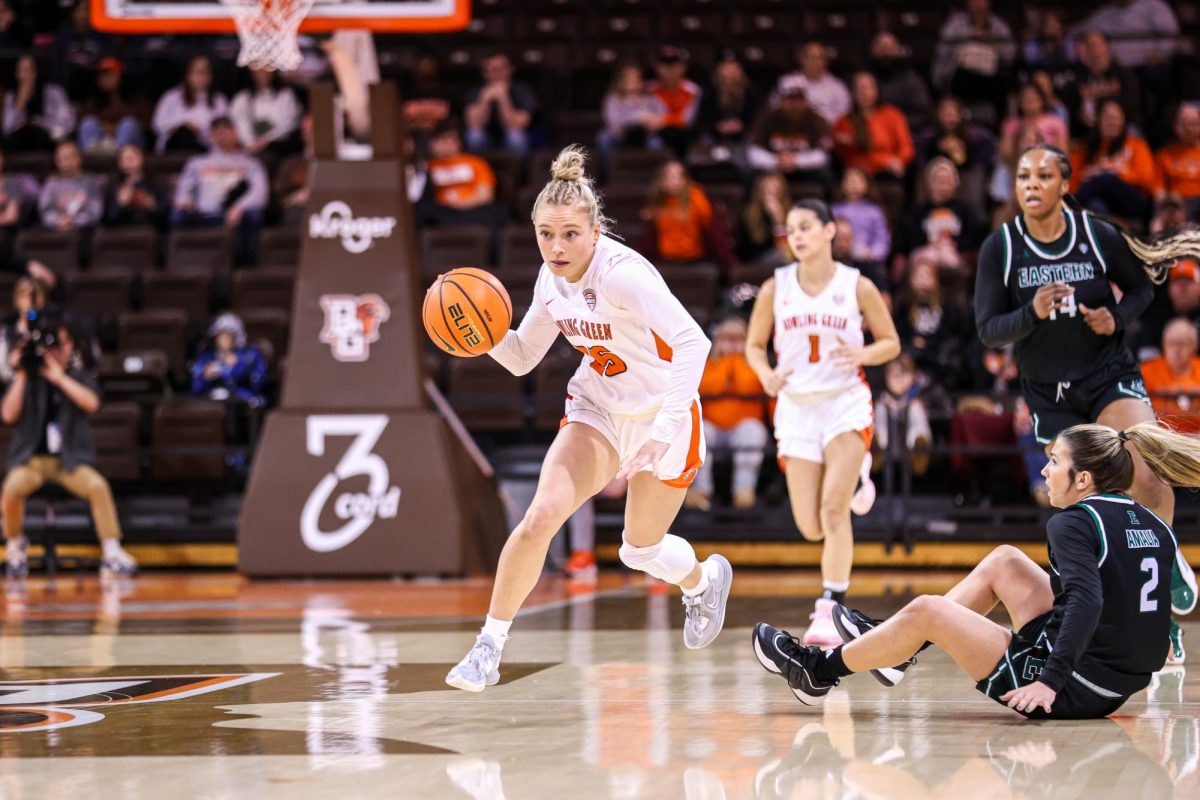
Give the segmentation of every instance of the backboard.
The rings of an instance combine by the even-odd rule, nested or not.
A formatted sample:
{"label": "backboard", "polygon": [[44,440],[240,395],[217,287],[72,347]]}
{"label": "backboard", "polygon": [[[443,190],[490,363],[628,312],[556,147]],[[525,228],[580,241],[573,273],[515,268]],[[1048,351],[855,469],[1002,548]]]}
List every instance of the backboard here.
{"label": "backboard", "polygon": [[[327,32],[356,28],[386,33],[454,31],[464,29],[470,21],[470,0],[317,0],[301,27],[301,32]],[[91,0],[92,25],[99,31],[140,34],[171,33],[228,33],[237,30],[228,10],[218,0]]]}

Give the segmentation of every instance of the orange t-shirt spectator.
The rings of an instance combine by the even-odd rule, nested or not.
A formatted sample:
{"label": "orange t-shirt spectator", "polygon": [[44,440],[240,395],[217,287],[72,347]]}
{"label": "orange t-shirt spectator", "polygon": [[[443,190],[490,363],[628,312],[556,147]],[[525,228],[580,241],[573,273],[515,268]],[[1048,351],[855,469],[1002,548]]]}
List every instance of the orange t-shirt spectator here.
{"label": "orange t-shirt spectator", "polygon": [[1072,173],[1071,190],[1084,209],[1128,219],[1141,219],[1147,214],[1149,199],[1159,182],[1155,161],[1145,140],[1129,132],[1125,111],[1116,99],[1106,99],[1100,103],[1097,113],[1097,126],[1088,144],[1076,149],[1072,155]]}
{"label": "orange t-shirt spectator", "polygon": [[430,147],[432,157],[428,163],[428,178],[433,188],[435,201],[438,205],[462,209],[475,207],[494,201],[496,178],[489,164],[481,157],[462,153],[460,136],[453,127],[444,127],[431,138]]}
{"label": "orange t-shirt spectator", "polygon": [[651,252],[656,259],[667,261],[690,262],[710,258],[729,268],[732,263],[732,253],[727,230],[716,230],[714,209],[704,192],[690,179],[681,161],[670,161],[660,169],[651,188],[648,207],[645,213],[651,224],[653,239]]}
{"label": "orange t-shirt spectator", "polygon": [[1175,122],[1176,142],[1161,149],[1156,158],[1159,181],[1157,193],[1171,193],[1183,198],[1193,217],[1197,211],[1194,207],[1200,199],[1200,106],[1185,103],[1178,111]]}
{"label": "orange t-shirt spectator", "polygon": [[893,106],[879,103],[878,83],[870,72],[859,72],[853,78],[854,106],[850,114],[838,121],[834,129],[835,149],[844,167],[857,167],[873,175],[890,174],[898,178],[902,176],[916,155],[907,121],[902,112]]}
{"label": "orange t-shirt spectator", "polygon": [[659,53],[655,64],[656,80],[650,83],[648,87],[649,92],[663,104],[665,111],[660,124],[667,128],[690,128],[696,114],[701,93],[698,86],[685,78],[687,67],[686,55],[682,50],[669,46],[664,46]]}
{"label": "orange t-shirt spectator", "polygon": [[1163,334],[1163,355],[1143,363],[1141,367],[1146,390],[1150,396],[1156,413],[1161,421],[1169,427],[1182,433],[1200,434],[1200,358],[1196,353],[1200,340],[1194,323],[1185,318],[1178,318],[1167,324]]}
{"label": "orange t-shirt spectator", "polygon": [[731,430],[746,419],[763,420],[766,409],[766,401],[762,386],[743,353],[732,353],[709,358],[706,364],[699,388],[704,419],[722,430]]}

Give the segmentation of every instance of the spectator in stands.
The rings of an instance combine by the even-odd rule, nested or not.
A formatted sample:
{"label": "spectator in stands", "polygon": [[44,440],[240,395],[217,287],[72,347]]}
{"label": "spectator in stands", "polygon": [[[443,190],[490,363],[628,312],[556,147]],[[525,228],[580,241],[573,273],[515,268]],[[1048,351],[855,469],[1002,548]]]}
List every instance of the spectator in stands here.
{"label": "spectator in stands", "polygon": [[1178,315],[1187,317],[1194,320],[1200,320],[1200,264],[1191,259],[1181,259],[1170,271],[1168,287],[1168,292],[1173,312]]}
{"label": "spectator in stands", "polygon": [[1011,68],[1015,59],[1016,47],[1011,30],[1006,22],[991,12],[991,0],[966,0],[966,10],[951,14],[940,29],[932,76],[935,87],[944,91],[949,90],[966,102],[983,122],[995,124],[1002,114]]}
{"label": "spectator in stands", "polygon": [[424,206],[419,215],[428,225],[473,224],[485,225],[498,235],[507,220],[505,211],[495,202],[496,177],[488,162],[477,155],[463,153],[461,139],[457,128],[451,121],[437,127],[430,142],[430,157],[427,167],[428,182],[432,203]]}
{"label": "spectator in stands", "polygon": [[828,71],[829,59],[824,45],[816,41],[809,41],[796,50],[796,56],[800,69],[782,76],[779,80],[772,100],[777,102],[797,85],[803,90],[810,107],[831,126],[851,111],[852,102],[850,93],[845,83]]}
{"label": "spectator in stands", "polygon": [[82,105],[81,110],[84,115],[79,125],[78,140],[81,149],[85,154],[98,153],[112,153],[128,144],[144,149],[143,124],[147,115],[144,103],[132,101],[122,86],[123,64],[115,57],[106,57],[100,61],[96,72],[95,85]]}
{"label": "spectator in stands", "polygon": [[706,260],[715,261],[727,268],[732,267],[732,254],[729,247],[727,227],[699,185],[692,180],[682,162],[673,160],[666,163],[659,169],[651,186],[646,211],[648,242],[639,251],[652,261],[691,262]]}
{"label": "spectator in stands", "polygon": [[[312,116],[306,116],[301,123],[301,136],[303,143],[303,151],[282,161],[275,170],[272,187],[273,206],[281,222],[286,225],[301,225],[309,196],[309,172],[314,155],[312,137]],[[408,157],[406,164],[407,169],[414,170],[417,159],[416,144],[411,138],[412,152],[407,153]],[[409,197],[414,204],[421,197],[419,192],[416,198]]]}
{"label": "spectator in stands", "polygon": [[791,180],[811,181],[822,185],[826,196],[833,192],[834,178],[829,152],[833,142],[831,129],[825,119],[809,107],[803,82],[794,76],[781,80],[778,105],[764,110],[753,128],[747,153],[748,162],[756,170],[781,172]]}
{"label": "spectator in stands", "polygon": [[786,240],[786,215],[792,204],[786,180],[780,172],[768,172],[760,175],[755,179],[749,198],[739,217],[735,236],[737,256],[742,263],[773,267],[781,266],[793,259]]}
{"label": "spectator in stands", "polygon": [[854,103],[850,113],[839,121],[834,130],[835,147],[843,166],[861,168],[877,180],[900,181],[916,155],[907,122],[901,112],[893,106],[881,103],[877,83],[872,73],[861,71],[854,75],[852,86]]}
{"label": "spectator in stands", "polygon": [[673,150],[680,159],[685,158],[692,139],[701,92],[697,85],[686,79],[688,54],[684,50],[668,45],[659,50],[654,67],[656,78],[648,87],[649,92],[658,98],[666,110],[658,134],[665,145]]}
{"label": "spectator in stands", "polygon": [[919,369],[938,384],[948,389],[960,386],[965,382],[965,364],[963,356],[967,339],[971,335],[967,310],[946,297],[941,283],[936,255],[927,248],[913,252],[904,288],[899,293],[895,315],[897,330]]}
{"label": "spectator in stands", "polygon": [[31,55],[23,55],[16,61],[13,83],[4,90],[2,131],[5,138],[5,148],[10,152],[49,151],[73,132],[76,121],[75,111],[62,87],[46,81],[36,59]]}
{"label": "spectator in stands", "polygon": [[31,222],[35,212],[40,191],[39,183],[32,175],[25,173],[10,173],[6,171],[7,157],[4,151],[0,149],[0,228],[5,228],[15,235],[18,226]]}
{"label": "spectator in stands", "polygon": [[8,0],[0,0],[0,47],[8,49],[26,48],[30,43],[30,35],[28,29],[28,20],[22,18],[13,7],[13,3]]}
{"label": "spectator in stands", "polygon": [[893,33],[886,31],[879,31],[872,40],[870,54],[870,70],[877,80],[882,102],[897,107],[905,116],[911,130],[921,130],[931,122],[933,115],[933,99],[928,85],[913,67],[905,49]]}
{"label": "spectator in stands", "polygon": [[1150,209],[1149,201],[1158,183],[1155,163],[1149,147],[1145,140],[1129,131],[1124,110],[1118,100],[1110,98],[1100,102],[1097,128],[1088,138],[1086,144],[1076,150],[1072,158],[1072,189],[1081,205],[1094,211],[1140,222],[1145,220]]}
{"label": "spectator in stands", "polygon": [[213,89],[213,75],[211,63],[205,55],[195,55],[188,63],[183,82],[165,93],[159,100],[155,108],[152,124],[156,137],[156,152],[202,152],[208,148],[210,134],[215,120],[225,117],[228,113],[226,97]]}
{"label": "spectator in stands", "polygon": [[5,425],[16,426],[7,461],[8,473],[0,490],[8,576],[21,578],[28,573],[27,558],[28,541],[24,532],[25,500],[47,482],[57,484],[88,502],[102,547],[102,571],[121,574],[136,572],[136,562],[120,545],[121,531],[109,483],[91,466],[96,457],[94,441],[87,417],[99,410],[98,382],[93,372],[83,368],[73,333],[62,321],[46,319],[41,330],[53,332],[56,341],[40,347],[40,367],[23,357],[27,342],[9,354],[9,364],[16,372],[0,404],[0,415]]}
{"label": "spectator in stands", "polygon": [[999,157],[1006,162],[1013,161],[1020,151],[1018,142],[1027,140],[1022,134],[1025,129],[1032,127],[1035,131],[1035,142],[1050,144],[1065,152],[1069,149],[1069,132],[1063,119],[1050,110],[1049,101],[1039,86],[1033,83],[1026,83],[1017,92],[1017,113],[1005,120],[1001,129]]}
{"label": "spectator in stands", "polygon": [[862,258],[862,250],[857,243],[857,233],[850,219],[843,217],[835,217],[836,231],[831,249],[834,260],[859,270],[861,274],[873,283],[878,288],[888,310],[892,309],[891,287],[883,262]]}
{"label": "spectator in stands", "polygon": [[1039,10],[1037,14],[1037,21],[1033,35],[1027,37],[1022,52],[1025,69],[1044,69],[1052,75],[1074,73],[1074,68],[1066,42],[1066,32],[1061,13],[1053,10]]}
{"label": "spectator in stands", "polygon": [[495,52],[482,60],[483,83],[470,91],[465,99],[464,110],[467,149],[474,152],[490,149],[506,149],[523,156],[529,151],[529,130],[538,106],[536,94],[526,84],[513,80],[513,66],[507,55]]}
{"label": "spectator in stands", "polygon": [[45,226],[63,231],[91,228],[99,222],[103,214],[104,182],[100,176],[84,173],[82,155],[77,144],[72,140],[65,140],[56,147],[54,153],[56,172],[49,177],[42,187],[39,198],[39,210],[42,222]]}
{"label": "spectator in stands", "polygon": [[831,208],[835,217],[845,219],[851,223],[854,235],[853,256],[859,260],[884,263],[891,251],[892,241],[886,218],[879,202],[878,193],[870,176],[861,168],[849,167],[844,171],[841,186],[842,200]]}
{"label": "spectator in stands", "polygon": [[945,95],[937,102],[934,125],[922,132],[916,144],[917,156],[917,166],[922,169],[929,161],[938,156],[949,158],[962,173],[973,172],[983,175],[990,174],[995,161],[996,142],[992,133],[984,127],[968,121],[968,113],[960,100],[952,95]]}
{"label": "spectator in stands", "polygon": [[[1060,91],[1056,88],[1055,79],[1048,70],[1039,69],[1032,72],[1028,81],[1039,89],[1046,103],[1047,112],[1056,116],[1069,128],[1071,120],[1069,106],[1059,95]],[[1074,85],[1066,87],[1061,91],[1074,91]]]}
{"label": "spectator in stands", "polygon": [[711,84],[702,91],[697,125],[700,138],[703,143],[737,147],[745,141],[762,104],[762,99],[758,91],[749,80],[742,65],[734,51],[727,50],[722,53],[713,72]]}
{"label": "spectator in stands", "polygon": [[1197,348],[1200,343],[1195,322],[1178,316],[1166,325],[1162,339],[1162,355],[1147,361],[1141,365],[1146,391],[1150,395],[1157,417],[1173,429],[1188,434],[1200,434],[1200,359],[1197,355]]}
{"label": "spectator in stands", "polygon": [[[903,353],[884,367],[885,387],[875,400],[875,415],[874,434],[875,444],[882,453],[891,453],[894,461],[908,460],[913,475],[920,477],[927,472],[930,460],[930,448],[933,437],[925,404],[919,395],[921,390],[916,364],[911,354]],[[892,438],[893,428],[903,438]]]}
{"label": "spectator in stands", "polygon": [[1121,64],[1131,67],[1139,67],[1167,62],[1177,48],[1177,38],[1180,33],[1179,23],[1170,5],[1162,0],[1113,0],[1104,4],[1074,28],[1073,35],[1097,30],[1113,40],[1112,53]]}
{"label": "spectator in stands", "polygon": [[[731,495],[733,506],[740,509],[752,508],[756,502],[756,489],[769,435],[766,424],[767,402],[763,387],[745,357],[746,322],[741,317],[731,316],[720,322],[713,336],[713,346],[705,366],[699,389],[702,402],[704,435],[711,452],[731,451],[733,462]],[[706,511],[710,509],[714,490],[712,457],[705,460],[685,498],[685,506]]]}
{"label": "spectator in stands", "polygon": [[302,113],[302,108],[294,90],[284,83],[280,71],[254,68],[249,70],[252,85],[235,95],[229,107],[229,116],[233,121],[241,144],[250,155],[259,156],[266,152],[278,159],[300,151],[304,147],[299,131]]}
{"label": "spectator in stands", "polygon": [[267,375],[267,363],[260,349],[247,343],[244,323],[235,313],[227,312],[218,316],[207,329],[208,341],[190,369],[192,394],[216,400],[241,402],[253,409],[265,405],[264,389]]}
{"label": "spectator in stands", "polygon": [[110,226],[123,226],[146,225],[160,229],[165,228],[170,207],[168,199],[161,186],[146,174],[144,154],[140,147],[130,144],[122,147],[118,153],[117,170],[109,182],[105,197],[104,224]]}
{"label": "spectator in stands", "polygon": [[1184,103],[1177,110],[1174,126],[1175,142],[1160,149],[1155,160],[1160,181],[1155,192],[1161,197],[1170,194],[1182,199],[1188,220],[1200,222],[1200,105],[1193,103]]}
{"label": "spectator in stands", "polygon": [[426,145],[429,136],[437,125],[449,119],[454,110],[449,91],[441,79],[439,57],[431,52],[424,52],[418,55],[411,74],[411,82],[405,89],[403,96],[402,112],[408,131],[418,138],[422,146]]}
{"label": "spectator in stands", "polygon": [[237,234],[236,250],[238,261],[252,263],[256,252],[258,234],[262,227],[264,210],[268,197],[267,173],[259,160],[242,152],[236,130],[229,117],[218,117],[212,124],[210,134],[213,149],[207,154],[188,159],[176,188],[170,224],[179,227],[226,227]]}
{"label": "spectator in stands", "polygon": [[1096,127],[1101,102],[1107,99],[1116,99],[1130,119],[1136,122],[1140,120],[1139,85],[1132,71],[1113,60],[1108,38],[1102,32],[1092,31],[1085,34],[1077,48],[1080,54],[1080,63],[1077,68],[1077,83],[1078,105],[1072,116],[1074,127],[1072,131],[1076,136],[1082,136]]}
{"label": "spectator in stands", "polygon": [[23,276],[18,278],[12,291],[12,311],[5,315],[0,326],[0,386],[7,387],[12,380],[15,373],[16,365],[10,357],[22,341],[29,337],[29,314],[31,310],[42,312],[47,306],[47,289],[42,283],[30,276]]}
{"label": "spectator in stands", "polygon": [[657,134],[663,123],[667,108],[657,96],[648,92],[642,73],[641,67],[635,64],[626,64],[618,67],[603,102],[603,114],[604,128],[598,133],[597,144],[605,159],[618,147],[659,149],[663,145]]}
{"label": "spectator in stands", "polygon": [[951,270],[966,274],[973,270],[974,260],[971,256],[979,247],[987,232],[985,224],[976,211],[957,196],[960,183],[958,171],[948,159],[936,158],[926,167],[924,175],[926,200],[905,218],[898,235],[896,274],[905,272],[905,257],[919,248],[929,248],[940,269]]}

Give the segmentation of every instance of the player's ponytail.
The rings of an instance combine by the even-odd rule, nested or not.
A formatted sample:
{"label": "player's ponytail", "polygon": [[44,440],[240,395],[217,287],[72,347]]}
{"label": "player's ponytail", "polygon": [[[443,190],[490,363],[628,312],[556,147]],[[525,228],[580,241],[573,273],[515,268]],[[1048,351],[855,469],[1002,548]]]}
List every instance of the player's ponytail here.
{"label": "player's ponytail", "polygon": [[1130,447],[1136,450],[1156,477],[1168,485],[1189,488],[1200,488],[1200,440],[1168,430],[1156,422],[1142,422],[1120,432],[1104,425],[1092,423],[1072,426],[1058,435],[1069,451],[1072,463],[1072,476],[1085,471],[1091,473],[1096,492],[1127,492],[1133,482],[1134,470]]}
{"label": "player's ponytail", "polygon": [[571,145],[561,150],[550,166],[551,179],[539,194],[531,212],[531,219],[535,219],[539,211],[545,206],[562,206],[578,208],[588,214],[590,225],[599,225],[602,233],[608,233],[611,225],[611,220],[604,216],[601,202],[593,187],[592,181],[585,172],[586,153],[580,145]]}
{"label": "player's ponytail", "polygon": [[1125,438],[1137,451],[1157,478],[1168,485],[1187,488],[1200,488],[1200,440],[1168,430],[1156,422],[1143,422],[1132,426],[1123,432]]}
{"label": "player's ponytail", "polygon": [[[1169,235],[1160,235],[1148,240],[1134,236],[1119,223],[1083,208],[1076,198],[1069,192],[1063,195],[1064,205],[1082,214],[1088,214],[1113,226],[1121,235],[1132,253],[1143,265],[1144,270],[1153,283],[1162,284],[1167,279],[1170,269],[1177,259],[1187,257],[1200,258],[1200,229],[1186,228]],[[1021,152],[1020,158],[1032,151],[1039,150],[1052,154],[1064,181],[1069,181],[1072,175],[1072,168],[1069,157],[1061,148],[1045,143],[1030,145]]]}

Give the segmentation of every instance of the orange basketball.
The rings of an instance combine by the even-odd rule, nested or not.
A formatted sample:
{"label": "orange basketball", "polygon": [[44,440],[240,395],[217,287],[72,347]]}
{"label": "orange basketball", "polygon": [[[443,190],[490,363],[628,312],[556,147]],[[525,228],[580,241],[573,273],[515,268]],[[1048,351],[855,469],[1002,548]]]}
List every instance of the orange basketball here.
{"label": "orange basketball", "polygon": [[471,357],[485,354],[501,340],[511,325],[512,317],[512,305],[508,294],[501,282],[487,271],[475,268],[456,268],[438,278],[427,292],[423,305],[423,321],[427,333],[436,345],[449,354],[461,357]]}

